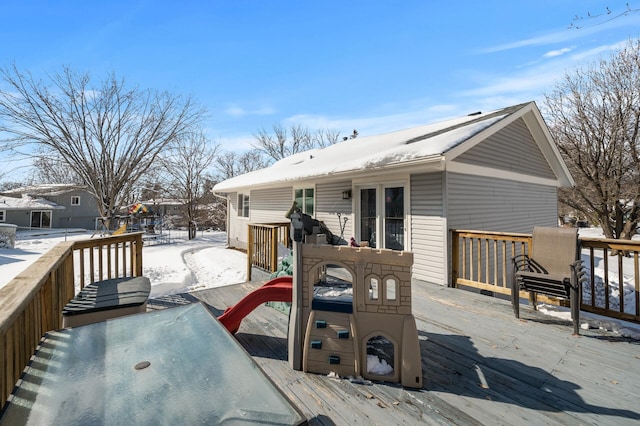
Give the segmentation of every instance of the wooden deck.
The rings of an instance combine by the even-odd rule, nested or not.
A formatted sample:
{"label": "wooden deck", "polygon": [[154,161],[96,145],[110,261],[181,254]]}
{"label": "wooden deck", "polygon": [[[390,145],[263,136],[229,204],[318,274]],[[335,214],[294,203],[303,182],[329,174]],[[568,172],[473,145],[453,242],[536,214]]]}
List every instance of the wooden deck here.
{"label": "wooden deck", "polygon": [[[409,390],[395,384],[383,383],[363,384],[290,370],[287,360],[287,316],[271,307],[260,306],[244,320],[236,337],[238,341],[272,380],[306,414],[310,425],[399,424],[484,425],[620,425],[640,423],[640,343],[601,330],[582,330],[582,336],[573,336],[571,322],[558,320],[532,311],[528,306],[521,306],[521,320],[515,320],[510,302],[462,290],[424,284],[413,285],[413,308],[419,332],[423,363],[424,385],[423,390]],[[149,309],[157,309],[202,300],[217,315],[261,284],[252,282],[150,300]]]}

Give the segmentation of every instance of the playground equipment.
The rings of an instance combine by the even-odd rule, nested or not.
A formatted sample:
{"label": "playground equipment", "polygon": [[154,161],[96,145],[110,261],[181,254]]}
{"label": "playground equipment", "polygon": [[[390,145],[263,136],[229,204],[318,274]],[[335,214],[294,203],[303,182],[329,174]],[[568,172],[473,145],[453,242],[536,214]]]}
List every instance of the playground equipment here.
{"label": "playground equipment", "polygon": [[267,302],[291,302],[292,288],[292,276],[282,276],[271,280],[262,286],[250,293],[232,307],[227,308],[223,314],[218,319],[233,335],[237,332],[243,318],[260,305]]}
{"label": "playground equipment", "polygon": [[[360,376],[369,379],[399,382],[405,387],[422,388],[422,367],[417,329],[411,309],[411,268],[413,261],[413,253],[342,246],[316,245],[302,244],[302,266],[295,273],[301,274],[301,300],[293,300],[291,315],[295,313],[301,317],[303,334],[295,344],[302,348],[302,371],[326,374],[335,372],[342,376]],[[320,296],[317,290],[328,282],[327,271],[330,267],[346,271],[351,276],[352,290],[352,300],[346,300]]]}
{"label": "playground equipment", "polygon": [[[411,268],[413,264],[413,254],[409,252],[359,247],[303,244],[304,227],[299,213],[293,213],[291,217],[293,233],[294,276],[275,278],[246,296],[234,306],[227,309],[219,319],[232,334],[236,332],[242,319],[260,304],[269,301],[291,301],[288,336],[288,359],[292,369],[323,374],[336,373],[342,376],[362,377],[366,379],[398,382],[407,387],[423,388],[421,354],[417,330],[411,307]],[[347,289],[335,297],[335,287]]]}

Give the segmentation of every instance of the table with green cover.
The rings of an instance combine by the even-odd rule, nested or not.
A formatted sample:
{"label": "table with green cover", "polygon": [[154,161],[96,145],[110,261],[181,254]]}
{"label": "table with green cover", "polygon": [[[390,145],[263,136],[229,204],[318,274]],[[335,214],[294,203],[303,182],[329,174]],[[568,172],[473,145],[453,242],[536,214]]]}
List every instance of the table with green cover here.
{"label": "table with green cover", "polygon": [[306,423],[304,417],[264,374],[257,364],[201,303],[117,318],[84,326],[53,331],[46,334],[1,414],[0,425],[80,425],[243,424],[248,423],[297,425]]}

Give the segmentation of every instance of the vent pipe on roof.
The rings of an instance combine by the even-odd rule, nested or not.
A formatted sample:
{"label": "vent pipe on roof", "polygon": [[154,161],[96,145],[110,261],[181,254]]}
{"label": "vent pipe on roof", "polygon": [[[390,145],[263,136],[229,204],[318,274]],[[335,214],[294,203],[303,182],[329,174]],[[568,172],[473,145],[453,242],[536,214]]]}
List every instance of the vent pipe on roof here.
{"label": "vent pipe on roof", "polygon": [[473,116],[480,115],[483,113],[480,111],[479,111],[472,113],[468,114],[468,116]]}

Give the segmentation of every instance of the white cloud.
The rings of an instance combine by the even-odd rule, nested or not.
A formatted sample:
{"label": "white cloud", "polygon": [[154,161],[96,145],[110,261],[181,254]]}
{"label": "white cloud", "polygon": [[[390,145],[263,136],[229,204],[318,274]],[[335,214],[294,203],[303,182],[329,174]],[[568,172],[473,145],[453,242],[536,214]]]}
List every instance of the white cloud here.
{"label": "white cloud", "polygon": [[619,50],[623,48],[628,44],[629,40],[624,40],[619,42],[612,44],[603,45],[594,47],[585,51],[571,55],[572,60],[576,62],[590,60],[592,60],[604,53],[611,53],[615,51]]}
{"label": "white cloud", "polygon": [[473,112],[473,111],[465,109],[461,112],[462,108],[458,105],[450,104],[438,104],[425,106],[424,102],[419,108],[409,111],[393,112],[365,117],[344,117],[336,118],[322,115],[308,114],[297,114],[286,119],[285,123],[298,124],[311,129],[334,129],[340,131],[342,135],[347,136],[355,129],[363,136],[375,135],[410,128],[435,122]]}
{"label": "white cloud", "polygon": [[573,47],[569,48],[565,48],[554,50],[548,52],[543,55],[545,57],[555,57],[560,56],[573,50]]}
{"label": "white cloud", "polygon": [[544,55],[545,60],[536,61],[514,69],[501,75],[474,73],[481,76],[472,83],[476,86],[472,89],[461,91],[458,95],[466,98],[485,97],[496,97],[519,98],[525,101],[539,99],[543,93],[551,89],[553,85],[567,73],[576,68],[597,60],[609,53],[622,48],[627,45],[628,39],[616,43],[600,45],[579,51],[573,47],[550,52]]}
{"label": "white cloud", "polygon": [[263,106],[258,108],[252,109],[248,109],[240,107],[236,105],[233,105],[224,110],[225,114],[236,117],[239,117],[251,115],[263,116],[270,115],[277,113],[276,109],[270,106]]}
{"label": "white cloud", "polygon": [[594,22],[591,26],[585,26],[578,29],[570,29],[566,28],[550,30],[548,33],[526,39],[514,41],[495,46],[488,47],[480,51],[480,53],[492,53],[532,46],[541,46],[565,43],[574,40],[587,39],[598,33],[608,32],[623,27],[629,27],[633,33],[637,34],[637,27],[640,22],[640,14],[630,14],[609,21],[598,23]]}

